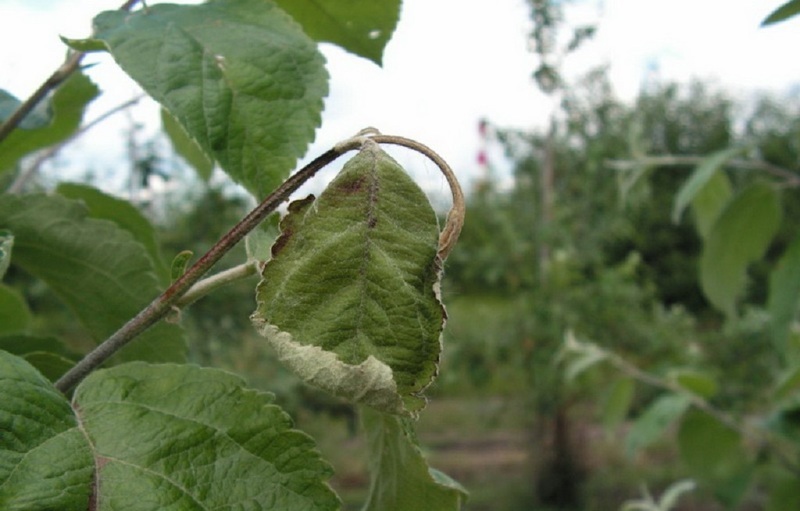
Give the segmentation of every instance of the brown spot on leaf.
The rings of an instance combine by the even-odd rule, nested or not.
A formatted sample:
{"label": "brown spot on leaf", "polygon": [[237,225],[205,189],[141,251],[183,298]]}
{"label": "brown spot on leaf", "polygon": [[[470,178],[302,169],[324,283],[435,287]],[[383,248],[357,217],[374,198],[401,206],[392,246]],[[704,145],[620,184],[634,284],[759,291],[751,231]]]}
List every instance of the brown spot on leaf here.
{"label": "brown spot on leaf", "polygon": [[366,176],[359,176],[353,180],[341,182],[338,187],[343,193],[352,194],[359,192],[362,188],[366,179]]}

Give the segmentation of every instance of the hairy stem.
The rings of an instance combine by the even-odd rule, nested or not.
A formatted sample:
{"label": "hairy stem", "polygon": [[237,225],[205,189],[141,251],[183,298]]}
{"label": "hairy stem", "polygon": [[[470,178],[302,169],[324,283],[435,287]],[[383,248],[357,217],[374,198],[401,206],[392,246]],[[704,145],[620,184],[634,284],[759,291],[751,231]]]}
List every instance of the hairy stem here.
{"label": "hairy stem", "polygon": [[221,287],[234,282],[247,278],[256,274],[258,270],[258,261],[250,261],[215,274],[199,281],[186,291],[186,292],[175,304],[176,307],[183,308],[193,303],[204,296]]}
{"label": "hairy stem", "polygon": [[[29,113],[54,90],[79,68],[85,52],[70,52],[64,63],[49,76],[30,97],[23,102],[19,106],[0,126],[0,144],[12,133]],[[139,0],[128,0],[118,8],[120,10],[129,10],[139,2]]]}

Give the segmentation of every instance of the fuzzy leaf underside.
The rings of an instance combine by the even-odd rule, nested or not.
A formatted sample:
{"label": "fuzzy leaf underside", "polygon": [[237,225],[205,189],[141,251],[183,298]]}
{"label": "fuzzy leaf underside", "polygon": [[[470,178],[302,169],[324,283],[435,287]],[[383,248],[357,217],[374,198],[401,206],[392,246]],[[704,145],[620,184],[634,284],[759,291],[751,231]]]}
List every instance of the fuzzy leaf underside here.
{"label": "fuzzy leaf underside", "polygon": [[400,13],[400,0],[385,0],[378,2],[354,2],[350,0],[329,0],[322,2],[311,0],[276,0],[276,3],[298,21],[308,35],[316,40],[331,42],[355,54],[371,60],[377,64],[381,65],[384,49],[396,27]]}
{"label": "fuzzy leaf underside", "polygon": [[438,296],[439,271],[437,218],[425,195],[394,160],[372,143],[355,156],[315,202],[312,198],[294,202],[281,224],[282,233],[272,248],[273,257],[266,265],[257,292],[258,306],[252,320],[278,352],[280,358],[303,379],[341,397],[391,413],[414,414],[424,406],[423,391],[436,375],[441,347],[440,337],[445,313]]}
{"label": "fuzzy leaf underside", "polygon": [[370,453],[371,486],[363,511],[400,511],[413,510],[440,511],[458,511],[467,500],[467,492],[461,485],[447,475],[428,466],[417,444],[410,419],[382,413],[362,407],[362,416]]}
{"label": "fuzzy leaf underside", "polygon": [[4,433],[0,439],[0,510],[57,509],[71,511],[126,509],[134,511],[208,509],[301,509],[309,511],[325,511],[339,509],[339,499],[325,482],[333,472],[329,465],[321,459],[310,436],[293,429],[290,418],[273,403],[272,395],[244,388],[242,378],[223,371],[187,365],[131,363],[92,373],[76,390],[71,405],[47,380],[23,360],[0,350],[0,424]]}
{"label": "fuzzy leaf underside", "polygon": [[135,80],[183,126],[190,137],[208,154],[213,156],[230,176],[259,198],[265,196],[281,182],[313,139],[323,106],[322,99],[327,93],[327,75],[323,59],[315,44],[292,18],[272,3],[261,0],[211,0],[199,5],[156,4],[132,13],[108,10],[94,18],[95,34],[93,39],[68,41],[73,47],[84,50],[107,49],[125,72]]}
{"label": "fuzzy leaf underside", "polygon": [[[131,234],[109,221],[90,218],[87,210],[81,203],[58,196],[34,194],[24,196],[0,195],[0,228],[11,230],[15,234],[13,263],[44,281],[74,312],[96,342],[102,341],[148,304],[159,292],[153,265],[144,246],[136,241]],[[162,322],[146,332],[115,355],[115,360],[181,361],[185,359],[186,346],[181,328],[176,325]]]}

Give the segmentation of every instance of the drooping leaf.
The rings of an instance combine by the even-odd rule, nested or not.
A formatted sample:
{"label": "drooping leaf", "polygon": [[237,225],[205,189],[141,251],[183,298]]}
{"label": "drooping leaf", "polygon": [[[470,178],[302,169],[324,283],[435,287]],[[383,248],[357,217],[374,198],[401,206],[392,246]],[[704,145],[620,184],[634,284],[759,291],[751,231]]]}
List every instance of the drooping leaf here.
{"label": "drooping leaf", "polygon": [[635,420],[626,440],[626,449],[629,455],[652,444],[665,432],[669,425],[678,419],[688,408],[690,404],[690,399],[687,395],[679,394],[668,394],[660,397],[650,404],[642,414]]}
{"label": "drooping leaf", "polygon": [[272,249],[272,258],[266,265],[257,292],[258,309],[253,316],[254,323],[277,351],[280,359],[305,380],[341,397],[392,413],[414,414],[426,404],[421,392],[431,383],[437,371],[444,311],[438,297],[440,262],[437,255],[438,231],[436,216],[424,194],[396,162],[373,143],[368,143],[357,156],[353,157],[315,203],[312,198],[294,202],[281,224],[282,232]]}
{"label": "drooping leaf", "polygon": [[20,333],[26,331],[29,327],[32,319],[32,315],[24,298],[18,291],[4,284],[0,284],[0,335],[4,335]]}
{"label": "drooping leaf", "polygon": [[371,478],[369,494],[363,511],[400,511],[413,510],[440,511],[458,511],[467,500],[467,492],[461,485],[448,476],[428,466],[418,446],[410,419],[379,412],[366,407],[361,407],[362,417],[370,455],[369,459]]}
{"label": "drooping leaf", "polygon": [[703,412],[693,410],[685,415],[678,431],[678,443],[680,450],[681,458],[695,476],[708,480],[719,480],[728,478],[735,474],[747,460],[747,456],[742,447],[740,435],[721,423],[716,419]]}
{"label": "drooping leaf", "polygon": [[0,280],[2,280],[10,264],[14,238],[13,234],[9,231],[5,229],[0,229]]}
{"label": "drooping leaf", "polygon": [[605,401],[603,411],[603,425],[607,432],[612,432],[626,418],[633,400],[635,387],[634,382],[631,378],[621,378],[614,383]]}
{"label": "drooping leaf", "polygon": [[89,442],[98,467],[97,478],[98,497],[103,509],[117,509],[149,511],[157,509],[220,509],[333,510],[339,508],[339,499],[325,482],[333,470],[320,456],[310,436],[292,428],[291,420],[273,401],[273,395],[244,388],[244,380],[227,372],[188,365],[149,365],[137,362],[95,372],[79,385],[73,398],[73,407]]}
{"label": "drooping leaf", "polygon": [[800,238],[798,236],[786,250],[778,262],[770,277],[769,286],[769,294],[767,308],[770,313],[770,324],[772,340],[779,353],[786,357],[788,339],[791,327],[800,308]]}
{"label": "drooping leaf", "polygon": [[95,35],[93,39],[69,42],[76,48],[86,50],[107,49],[126,72],[177,119],[192,139],[217,160],[226,172],[258,197],[263,197],[281,182],[313,139],[327,91],[327,77],[323,58],[312,41],[292,18],[272,3],[261,0],[211,0],[199,5],[156,4],[135,12],[106,11],[94,18]]}
{"label": "drooping leaf", "polygon": [[379,2],[354,2],[350,0],[329,0],[325,2],[319,2],[312,0],[276,0],[277,4],[294,18],[303,28],[308,35],[318,41],[332,42],[348,51],[373,61],[381,66],[384,48],[395,30],[400,14],[400,0],[387,0]]}
{"label": "drooping leaf", "polygon": [[777,192],[769,183],[757,182],[745,189],[734,198],[723,211],[715,223],[704,245],[700,264],[701,284],[704,294],[715,307],[731,318],[736,314],[736,301],[744,289],[746,281],[746,272],[748,265],[762,257],[778,228],[782,216]]}
{"label": "drooping leaf", "polygon": [[[80,203],[58,196],[32,195],[21,196],[1,195],[0,200],[0,228],[8,228],[15,233],[14,264],[43,280],[74,312],[96,342],[102,341],[148,304],[159,292],[153,266],[143,245],[139,243],[127,232],[109,221],[90,218],[87,209]],[[185,357],[186,348],[181,329],[177,326],[162,322],[145,332],[115,356],[115,360],[183,361]]]}
{"label": "drooping leaf", "polygon": [[64,140],[77,130],[81,122],[85,107],[98,95],[99,90],[84,74],[77,72],[68,78],[54,93],[52,101],[53,117],[52,122],[42,128],[30,130],[16,130],[0,143],[0,173],[13,169],[20,158],[29,153],[57,143]]}
{"label": "drooping leaf", "polygon": [[25,335],[10,335],[0,336],[0,349],[22,358],[34,367],[53,383],[75,364],[79,357],[73,352],[68,349],[58,340],[54,338]]}
{"label": "drooping leaf", "polygon": [[733,194],[730,180],[726,174],[722,172],[715,172],[708,182],[698,191],[692,200],[691,205],[693,215],[697,231],[703,240],[707,239],[712,227],[725,207],[729,202]]}
{"label": "drooping leaf", "polygon": [[162,284],[167,283],[167,269],[161,253],[154,228],[148,219],[135,207],[129,202],[109,195],[91,186],[77,183],[60,183],[56,190],[59,194],[68,198],[83,201],[87,208],[91,217],[99,219],[109,220],[115,223],[121,228],[132,234],[136,241],[144,245]]}
{"label": "drooping leaf", "polygon": [[697,194],[703,189],[726,162],[742,153],[745,148],[737,147],[717,151],[705,158],[695,169],[691,175],[684,183],[676,195],[672,213],[672,222],[678,223],[685,208],[691,204]]}
{"label": "drooping leaf", "polygon": [[0,350],[0,457],[0,509],[7,511],[20,511],[54,509],[69,511],[86,511],[89,498],[94,466],[86,439],[80,431],[69,404],[61,393],[56,390],[48,380],[22,359]]}
{"label": "drooping leaf", "polygon": [[780,22],[797,15],[800,14],[800,0],[790,0],[782,5],[774,11],[762,22],[762,27]]}
{"label": "drooping leaf", "polygon": [[[42,101],[29,113],[24,117],[17,127],[19,129],[28,130],[41,128],[47,125],[52,119],[52,112],[49,101]],[[18,108],[22,103],[20,100],[5,90],[0,89],[0,123],[5,122]]]}
{"label": "drooping leaf", "polygon": [[214,162],[192,138],[188,135],[184,129],[165,109],[161,109],[161,114],[162,126],[170,141],[176,153],[182,157],[187,163],[193,167],[202,180],[207,181],[210,179],[214,166]]}

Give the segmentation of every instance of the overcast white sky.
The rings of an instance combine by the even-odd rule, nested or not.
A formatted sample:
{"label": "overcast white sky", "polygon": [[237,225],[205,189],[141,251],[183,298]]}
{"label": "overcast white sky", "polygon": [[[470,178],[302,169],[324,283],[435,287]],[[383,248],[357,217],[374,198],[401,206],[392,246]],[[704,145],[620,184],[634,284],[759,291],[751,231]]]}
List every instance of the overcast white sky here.
{"label": "overcast white sky", "polygon": [[[477,122],[482,116],[501,126],[530,127],[541,125],[547,119],[549,103],[534,87],[531,77],[536,62],[527,49],[528,9],[525,0],[405,0],[398,29],[386,50],[383,69],[330,45],[322,45],[331,76],[330,91],[317,140],[310,149],[307,160],[369,124],[384,132],[414,138],[438,150],[467,181],[477,173],[476,152],[478,147]],[[568,60],[569,72],[578,73],[599,64],[608,63],[615,88],[623,98],[633,98],[648,70],[656,69],[660,78],[687,81],[693,78],[709,80],[745,97],[757,90],[786,91],[800,84],[800,63],[795,56],[800,44],[800,18],[765,29],[758,28],[761,20],[786,0],[582,0],[571,10],[574,22],[598,22],[598,34],[580,52]],[[120,0],[0,0],[0,87],[22,98],[30,93],[63,59],[65,49],[57,36],[82,37],[89,33],[91,17],[99,11],[116,7]],[[121,114],[65,155],[66,161],[109,173],[126,153],[123,134],[131,121]],[[91,55],[86,62],[99,62],[89,73],[105,92],[89,111],[89,119],[135,95],[138,89],[107,57]],[[144,105],[133,114],[153,134],[157,129],[155,105]],[[411,166],[422,167],[420,176],[430,188],[442,187],[434,167],[417,158]]]}

